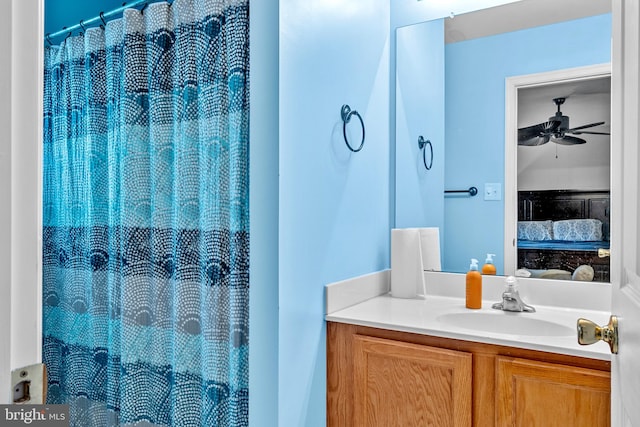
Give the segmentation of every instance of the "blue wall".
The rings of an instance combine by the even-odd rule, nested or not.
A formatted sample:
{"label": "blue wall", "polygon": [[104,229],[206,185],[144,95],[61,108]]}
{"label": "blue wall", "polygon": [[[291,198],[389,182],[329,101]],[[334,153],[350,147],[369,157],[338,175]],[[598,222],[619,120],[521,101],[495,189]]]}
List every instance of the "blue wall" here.
{"label": "blue wall", "polygon": [[251,137],[250,160],[250,299],[249,414],[251,426],[277,426],[278,420],[278,308],[278,185],[279,137],[278,122],[278,71],[279,15],[278,0],[250,0],[250,103],[250,133]]}
{"label": "blue wall", "polygon": [[[279,351],[279,426],[326,426],[326,351],[324,286],[328,283],[389,267],[389,150],[389,0],[362,0],[345,2],[321,0],[280,0],[280,245],[279,266],[280,280]],[[343,139],[340,111],[342,104],[348,104],[362,115],[366,126],[366,140],[361,153],[350,153]],[[359,122],[355,119],[347,126],[352,138],[359,142]]]}
{"label": "blue wall", "polygon": [[446,93],[445,116],[446,149],[445,154],[445,187],[450,188],[467,188],[474,184],[480,191],[479,196],[472,198],[446,198],[443,267],[447,271],[463,272],[468,270],[470,257],[477,258],[483,262],[487,252],[495,253],[498,272],[503,271],[504,248],[504,201],[484,201],[482,195],[484,183],[504,183],[505,78],[509,77],[609,62],[611,53],[611,15],[608,14],[450,44],[445,48],[445,89]]}

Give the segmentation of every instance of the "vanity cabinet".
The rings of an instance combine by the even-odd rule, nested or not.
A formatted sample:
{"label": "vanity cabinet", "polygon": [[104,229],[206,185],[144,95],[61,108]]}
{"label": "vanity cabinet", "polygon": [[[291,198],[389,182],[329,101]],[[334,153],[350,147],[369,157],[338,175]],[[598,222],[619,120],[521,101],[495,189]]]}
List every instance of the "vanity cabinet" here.
{"label": "vanity cabinet", "polygon": [[327,427],[457,426],[608,426],[610,414],[610,362],[551,353],[344,324],[327,322]]}

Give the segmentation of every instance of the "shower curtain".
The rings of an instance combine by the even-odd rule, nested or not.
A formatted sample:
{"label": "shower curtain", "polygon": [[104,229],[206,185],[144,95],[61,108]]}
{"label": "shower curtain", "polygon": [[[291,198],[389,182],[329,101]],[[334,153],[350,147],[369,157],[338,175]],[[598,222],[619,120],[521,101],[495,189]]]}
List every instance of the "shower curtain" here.
{"label": "shower curtain", "polygon": [[43,357],[48,369],[48,403],[69,404],[73,426],[248,426],[248,348],[249,234],[248,186],[249,114],[248,77],[249,51],[248,0],[175,0],[172,4],[154,3],[142,10],[126,9],[123,18],[67,39],[58,46],[45,48],[43,219]]}

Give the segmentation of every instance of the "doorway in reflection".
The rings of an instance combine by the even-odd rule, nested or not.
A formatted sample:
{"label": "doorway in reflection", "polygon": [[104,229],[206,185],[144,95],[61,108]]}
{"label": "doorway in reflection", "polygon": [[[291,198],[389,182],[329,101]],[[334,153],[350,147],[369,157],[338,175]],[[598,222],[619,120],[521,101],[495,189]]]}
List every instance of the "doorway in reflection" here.
{"label": "doorway in reflection", "polygon": [[519,88],[518,92],[517,111],[518,144],[517,153],[517,275],[538,278],[609,282],[610,210],[610,139],[611,77],[597,75],[548,85]]}

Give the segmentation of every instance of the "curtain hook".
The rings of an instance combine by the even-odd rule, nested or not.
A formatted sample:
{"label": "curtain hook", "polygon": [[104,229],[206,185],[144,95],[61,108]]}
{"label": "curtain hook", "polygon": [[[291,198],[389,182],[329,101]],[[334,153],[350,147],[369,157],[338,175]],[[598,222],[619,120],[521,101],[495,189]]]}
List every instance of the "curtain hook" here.
{"label": "curtain hook", "polygon": [[104,18],[104,13],[102,10],[99,14],[99,16],[102,22],[102,25],[101,25],[103,29],[105,28],[107,23],[106,22]]}
{"label": "curtain hook", "polygon": [[147,2],[146,1],[140,11],[141,14],[144,14],[144,11],[147,7],[149,3]]}
{"label": "curtain hook", "polygon": [[45,37],[50,46],[53,46],[53,44],[50,38],[50,33],[47,33]]}
{"label": "curtain hook", "polygon": [[[64,40],[66,41],[70,36],[71,38],[72,32],[73,31],[69,31],[69,32],[65,38]],[[61,29],[63,30],[67,30],[68,28],[69,27],[65,26]]]}

